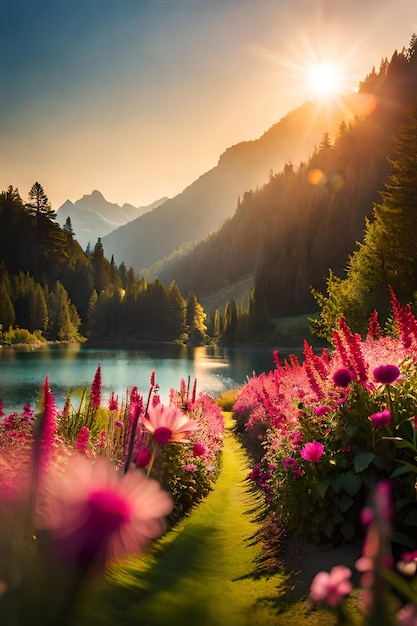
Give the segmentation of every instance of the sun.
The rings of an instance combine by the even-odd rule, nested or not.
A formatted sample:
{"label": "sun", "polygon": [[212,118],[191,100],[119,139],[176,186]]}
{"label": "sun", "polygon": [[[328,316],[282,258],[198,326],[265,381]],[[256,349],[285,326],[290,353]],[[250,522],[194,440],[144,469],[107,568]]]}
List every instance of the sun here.
{"label": "sun", "polygon": [[307,75],[311,91],[315,96],[326,96],[335,95],[342,90],[343,80],[340,69],[337,65],[326,61],[316,63],[308,68]]}

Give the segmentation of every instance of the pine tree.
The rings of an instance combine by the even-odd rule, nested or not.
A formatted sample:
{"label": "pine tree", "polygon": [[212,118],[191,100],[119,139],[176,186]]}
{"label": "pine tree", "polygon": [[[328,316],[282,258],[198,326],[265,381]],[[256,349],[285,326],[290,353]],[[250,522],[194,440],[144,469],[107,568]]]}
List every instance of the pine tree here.
{"label": "pine tree", "polygon": [[207,340],[207,327],[205,323],[206,318],[206,314],[200,303],[199,303],[195,293],[191,291],[188,296],[186,308],[186,323],[187,321],[189,340],[192,345],[199,345],[203,343]]}
{"label": "pine tree", "polygon": [[390,310],[390,299],[389,286],[393,289],[400,302],[404,303],[416,301],[417,287],[417,107],[406,124],[400,129],[395,144],[394,158],[390,160],[392,169],[381,195],[382,201],[373,205],[373,219],[366,222],[364,237],[358,248],[349,258],[345,280],[338,279],[331,273],[327,286],[327,296],[315,293],[316,300],[321,307],[321,319],[315,325],[315,331],[322,336],[327,336],[342,312],[350,327],[359,332],[366,330],[368,317],[374,309],[378,310],[382,317],[387,316]]}
{"label": "pine tree", "polygon": [[30,214],[34,215],[38,219],[41,214],[52,220],[56,218],[56,212],[52,208],[48,198],[41,184],[36,181],[30,190],[28,195],[29,199],[29,203],[26,204],[26,207]]}

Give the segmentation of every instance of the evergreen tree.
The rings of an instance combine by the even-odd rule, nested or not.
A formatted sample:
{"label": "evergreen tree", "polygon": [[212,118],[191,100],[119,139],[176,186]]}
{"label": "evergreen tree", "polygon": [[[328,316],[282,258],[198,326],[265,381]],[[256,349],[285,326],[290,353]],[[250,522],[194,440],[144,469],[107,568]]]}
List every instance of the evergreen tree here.
{"label": "evergreen tree", "polygon": [[189,340],[192,345],[200,345],[206,342],[207,338],[207,327],[205,323],[206,315],[194,292],[191,291],[188,297],[186,307],[186,321],[188,329]]}
{"label": "evergreen tree", "polygon": [[175,281],[173,281],[169,287],[167,292],[168,302],[168,308],[166,324],[166,340],[174,340],[183,339],[186,332],[186,304],[184,298],[183,298]]}
{"label": "evergreen tree", "polygon": [[52,208],[48,198],[41,184],[36,181],[30,190],[28,195],[29,199],[29,203],[26,204],[26,207],[29,213],[33,215],[38,219],[42,215],[43,215],[50,219],[56,219],[56,212]]}
{"label": "evergreen tree", "polygon": [[70,241],[73,241],[75,237],[70,216],[68,216],[63,227],[63,231],[67,237]]}
{"label": "evergreen tree", "polygon": [[7,272],[5,269],[0,267],[0,327],[7,331],[15,325],[15,313],[11,298],[11,282]]}
{"label": "evergreen tree", "polygon": [[390,161],[392,169],[381,195],[382,201],[373,205],[373,219],[366,222],[364,237],[358,248],[349,258],[346,277],[343,281],[331,274],[327,286],[327,296],[315,293],[316,300],[321,307],[321,318],[314,326],[317,334],[328,337],[331,330],[342,312],[352,329],[365,332],[369,315],[376,308],[382,316],[387,316],[390,310],[389,285],[393,288],[396,295],[402,303],[415,302],[417,289],[417,157],[417,107],[407,122],[401,129],[396,140],[394,158]]}

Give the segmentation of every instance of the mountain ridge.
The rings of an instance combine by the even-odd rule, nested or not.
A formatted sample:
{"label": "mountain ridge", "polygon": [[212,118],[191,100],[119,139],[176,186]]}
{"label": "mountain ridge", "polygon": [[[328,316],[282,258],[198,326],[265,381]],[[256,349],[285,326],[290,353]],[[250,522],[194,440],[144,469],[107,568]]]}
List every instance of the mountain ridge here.
{"label": "mountain ridge", "polygon": [[127,203],[121,205],[107,201],[102,193],[95,188],[90,194],[85,194],[79,199],[74,202],[68,199],[57,209],[57,221],[62,227],[69,216],[78,243],[84,247],[89,243],[94,245],[97,240],[126,223],[147,212],[152,210],[169,198],[163,197],[148,205],[137,207]]}
{"label": "mountain ridge", "polygon": [[268,181],[271,171],[280,171],[287,161],[296,162],[306,159],[320,141],[325,133],[335,134],[340,124],[353,116],[358,106],[357,95],[353,93],[346,96],[342,106],[325,103],[321,106],[313,102],[307,102],[290,112],[256,139],[241,142],[229,147],[220,155],[217,165],[201,175],[181,192],[152,210],[106,235],[102,240],[104,251],[107,257],[113,256],[117,264],[123,262],[137,272],[145,270],[162,258],[168,256],[183,245],[205,237],[218,228],[233,215],[240,197],[247,191],[254,189]]}

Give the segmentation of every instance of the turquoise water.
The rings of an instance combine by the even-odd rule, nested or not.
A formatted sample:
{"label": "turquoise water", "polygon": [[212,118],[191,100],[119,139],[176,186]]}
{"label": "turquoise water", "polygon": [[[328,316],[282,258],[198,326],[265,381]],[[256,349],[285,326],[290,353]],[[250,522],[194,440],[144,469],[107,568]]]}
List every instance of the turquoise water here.
{"label": "turquoise water", "polygon": [[4,347],[0,349],[0,399],[6,414],[21,410],[25,403],[35,406],[41,386],[47,375],[58,409],[63,406],[68,390],[76,397],[76,390],[91,386],[97,367],[101,365],[102,379],[102,397],[104,403],[112,392],[122,397],[135,385],[142,394],[147,394],[151,373],[154,369],[162,400],[167,402],[170,388],[179,389],[181,379],[187,381],[190,375],[191,385],[197,379],[197,392],[203,392],[213,396],[220,395],[223,391],[242,385],[254,370],[257,374],[274,368],[272,350],[227,349],[208,347],[192,347],[171,345],[161,346],[148,346],[142,349],[99,349],[87,348],[84,344],[49,345],[38,349],[10,349]]}

